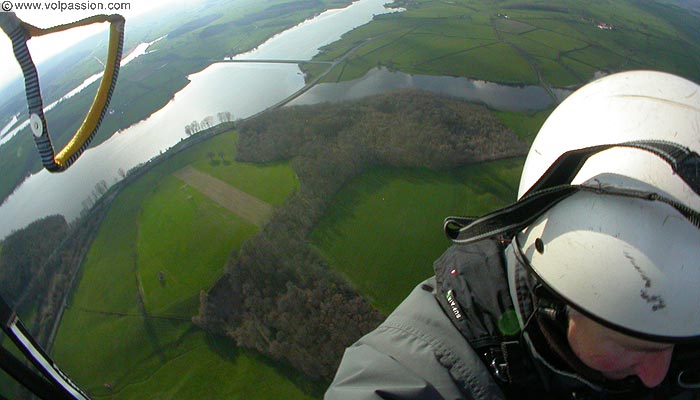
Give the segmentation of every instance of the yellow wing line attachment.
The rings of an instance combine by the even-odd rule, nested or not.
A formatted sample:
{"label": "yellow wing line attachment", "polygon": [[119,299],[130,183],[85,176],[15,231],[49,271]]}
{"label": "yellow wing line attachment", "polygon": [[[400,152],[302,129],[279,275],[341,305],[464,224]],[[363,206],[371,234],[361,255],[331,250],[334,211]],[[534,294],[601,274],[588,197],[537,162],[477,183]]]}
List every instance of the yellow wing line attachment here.
{"label": "yellow wing line attachment", "polygon": [[[85,150],[96,133],[106,112],[116,84],[122,55],[125,19],[120,15],[97,15],[71,23],[43,29],[21,21],[14,13],[0,13],[0,26],[11,39],[15,56],[23,71],[31,128],[44,167],[51,172],[60,172],[66,170]],[[57,154],[55,154],[44,115],[38,75],[26,43],[32,37],[37,37],[78,27],[105,22],[110,22],[110,31],[108,53],[103,76],[92,104],[83,122],[66,146]]]}

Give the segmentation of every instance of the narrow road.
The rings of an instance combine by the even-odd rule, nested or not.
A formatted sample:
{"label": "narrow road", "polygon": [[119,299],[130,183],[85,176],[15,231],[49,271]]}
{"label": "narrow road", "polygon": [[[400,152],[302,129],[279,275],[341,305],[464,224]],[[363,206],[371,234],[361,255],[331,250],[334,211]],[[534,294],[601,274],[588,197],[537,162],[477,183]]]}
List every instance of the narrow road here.
{"label": "narrow road", "polygon": [[259,227],[271,217],[274,208],[269,204],[222,181],[210,175],[201,172],[190,166],[188,166],[172,174],[198,191],[225,208],[247,221]]}
{"label": "narrow road", "polygon": [[[522,48],[504,39],[499,29],[493,24],[494,19],[492,16],[491,21],[492,29],[498,41],[509,46],[520,54],[530,66],[537,77],[540,88],[541,87],[547,92],[553,104],[557,104],[558,100],[550,85],[545,82],[540,69],[536,61]],[[513,19],[513,21],[524,23],[525,22]]]}
{"label": "narrow road", "polygon": [[[304,94],[319,82],[331,71],[335,68],[335,66],[344,61],[359,48],[380,37],[375,38],[369,38],[358,44],[349,50],[341,57],[332,61],[301,61],[297,63],[301,63],[330,64],[328,68],[316,78],[306,84],[300,89],[286,98],[264,110],[257,113],[249,117],[251,119],[270,110],[281,108],[290,102]],[[255,60],[250,60],[247,62],[256,62]],[[258,62],[263,62],[258,60],[257,61]]]}

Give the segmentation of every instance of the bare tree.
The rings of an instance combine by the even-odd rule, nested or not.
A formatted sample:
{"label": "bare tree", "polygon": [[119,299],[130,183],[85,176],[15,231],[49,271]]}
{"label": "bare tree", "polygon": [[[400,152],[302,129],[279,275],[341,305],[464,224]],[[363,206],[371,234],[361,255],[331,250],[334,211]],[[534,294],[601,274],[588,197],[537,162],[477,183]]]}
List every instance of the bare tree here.
{"label": "bare tree", "polygon": [[97,196],[101,197],[102,196],[107,192],[108,186],[105,180],[103,179],[96,183],[95,186],[95,191],[97,192]]}
{"label": "bare tree", "polygon": [[211,116],[206,116],[201,122],[202,129],[204,129],[209,128],[213,126],[214,118]]}

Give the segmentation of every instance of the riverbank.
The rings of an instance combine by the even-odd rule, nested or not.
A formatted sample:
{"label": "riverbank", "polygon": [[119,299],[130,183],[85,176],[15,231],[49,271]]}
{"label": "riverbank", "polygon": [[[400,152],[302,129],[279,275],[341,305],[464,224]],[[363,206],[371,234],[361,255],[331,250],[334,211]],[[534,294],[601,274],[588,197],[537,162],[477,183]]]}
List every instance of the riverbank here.
{"label": "riverbank", "polygon": [[[622,70],[647,68],[671,72],[694,81],[700,81],[700,70],[696,67],[700,61],[700,33],[695,28],[700,16],[672,5],[626,1],[591,6],[577,3],[568,3],[564,6],[541,7],[527,2],[508,1],[500,2],[426,2],[419,5],[397,0],[397,5],[407,7],[405,12],[380,16],[373,23],[357,28],[329,46],[324,47],[314,60],[321,61],[334,59],[359,42],[371,38],[378,38],[335,67],[334,71],[326,76],[325,82],[337,82],[358,79],[372,69],[381,66],[413,75],[457,76],[512,85],[537,85],[546,90],[553,88],[574,88],[586,83],[601,72],[607,73]],[[603,20],[615,25],[616,30],[603,30],[598,26]],[[309,76],[315,76],[314,68],[307,68]]]}
{"label": "riverbank", "polygon": [[[123,133],[131,127],[140,123],[171,102],[183,88],[189,84],[188,76],[200,72],[211,65],[211,60],[221,60],[232,54],[250,52],[281,33],[308,21],[330,9],[335,10],[352,4],[351,0],[329,0],[301,2],[290,5],[281,0],[275,0],[271,2],[241,1],[234,7],[219,5],[202,10],[217,17],[197,20],[195,24],[183,22],[177,33],[152,45],[147,55],[140,57],[120,71],[119,82],[111,101],[110,110],[92,144],[93,149],[113,137],[115,132]],[[41,170],[29,129],[25,129],[0,148],[0,168],[3,172],[0,182],[0,198],[3,202],[31,175]],[[93,84],[69,100],[58,105],[48,115],[54,148],[62,148],[78,128],[98,85]],[[146,32],[151,40],[173,32],[159,27],[170,25],[163,23],[156,29],[146,30],[139,26],[128,28],[137,32]],[[107,182],[112,182],[118,168],[129,169],[128,164],[114,168]],[[207,112],[212,113],[225,110],[216,108]],[[208,115],[193,115],[198,120]],[[279,11],[284,11],[284,17],[279,17]],[[150,156],[139,161],[146,161]]]}
{"label": "riverbank", "polygon": [[[110,184],[120,179],[123,172],[161,154],[186,137],[185,126],[195,121],[199,122],[225,111],[231,112],[236,119],[256,114],[280,102],[304,86],[303,79],[296,64],[268,64],[242,63],[222,75],[222,64],[211,65],[209,56],[206,70],[203,65],[200,72],[190,75],[172,101],[146,119],[110,137],[103,143],[88,150],[70,170],[60,176],[51,176],[43,171],[31,176],[0,206],[0,219],[9,222],[0,227],[0,236],[6,236],[11,230],[24,226],[43,215],[62,214],[70,220],[79,214],[81,201],[91,197],[95,184],[104,181]],[[338,37],[346,30],[370,20],[377,14],[386,11],[381,0],[361,0],[346,8],[333,10],[322,14],[278,35],[258,48],[268,54],[272,50],[283,52],[276,59],[299,59],[299,54],[308,54],[308,59],[328,40]],[[160,95],[157,89],[160,81],[165,85],[179,85],[179,81],[160,67],[179,72],[184,64],[199,60],[202,49],[186,57],[175,45],[188,38],[179,36],[174,42],[165,39],[158,42],[155,50],[129,64],[138,67],[130,72],[127,68],[119,79],[124,79],[125,85],[118,85],[117,92],[136,87],[134,105],[140,110],[148,110],[144,105]],[[10,178],[21,173],[24,164],[16,162],[16,155],[8,153],[0,159],[0,164],[6,163]],[[34,162],[32,141],[27,135],[20,135],[27,143],[22,144],[20,155]],[[139,65],[147,60],[151,72],[144,77],[135,72],[144,69]],[[188,34],[192,41],[207,27],[200,27]],[[285,40],[300,40],[307,47],[289,46]],[[51,191],[53,197],[35,196],[40,191]],[[257,49],[239,56],[256,58]],[[319,26],[324,27],[325,36],[317,36]],[[146,81],[153,90],[139,86]],[[287,24],[291,16],[278,23]],[[108,116],[104,125],[115,119]],[[8,149],[2,146],[0,153]]]}

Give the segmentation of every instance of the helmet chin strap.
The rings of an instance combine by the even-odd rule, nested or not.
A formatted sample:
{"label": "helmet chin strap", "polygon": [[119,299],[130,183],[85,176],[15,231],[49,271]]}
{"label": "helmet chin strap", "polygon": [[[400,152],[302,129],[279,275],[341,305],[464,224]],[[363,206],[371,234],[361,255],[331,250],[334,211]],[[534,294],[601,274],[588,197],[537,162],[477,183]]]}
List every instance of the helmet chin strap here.
{"label": "helmet chin strap", "polygon": [[674,358],[672,362],[676,367],[672,372],[671,376],[675,381],[678,387],[685,389],[696,390],[700,390],[700,367],[697,362],[700,358],[700,346],[687,347],[683,346],[678,346],[674,352]]}
{"label": "helmet chin strap", "polygon": [[516,286],[514,292],[518,294],[512,298],[523,322],[522,335],[527,335],[528,340],[521,340],[528,346],[531,353],[544,360],[543,366],[556,376],[572,378],[594,391],[605,391],[610,399],[638,399],[652,393],[658,398],[668,398],[685,390],[700,391],[700,345],[676,345],[670,368],[666,378],[659,387],[652,389],[648,388],[635,376],[620,380],[607,379],[599,372],[583,364],[570,348],[567,337],[569,320],[568,315],[568,304],[539,282],[537,277],[530,269],[519,248],[516,237],[514,241],[510,247],[512,256],[507,257],[508,268],[513,269],[514,279],[510,282]]}
{"label": "helmet chin strap", "polygon": [[[558,357],[566,369],[573,371],[575,375],[581,378],[584,382],[592,384],[602,389],[608,394],[609,398],[620,399],[636,399],[649,394],[652,390],[648,388],[636,377],[630,377],[620,380],[611,380],[604,377],[602,373],[587,366],[574,354],[569,345],[566,335],[566,326],[562,326],[561,317],[551,312],[552,309],[548,309],[551,304],[538,307],[535,317],[536,325],[541,335],[540,343],[547,346],[552,351],[550,357]],[[538,337],[533,333],[534,329],[530,329],[530,337]],[[533,342],[537,347],[538,341]]]}
{"label": "helmet chin strap", "polygon": [[471,218],[452,216],[445,219],[444,230],[449,239],[458,244],[467,244],[487,238],[499,236],[511,237],[533,222],[541,215],[559,202],[581,190],[593,191],[605,194],[634,197],[654,201],[660,201],[673,207],[700,230],[700,211],[656,193],[608,187],[591,187],[584,185],[572,185],[571,183],[585,163],[587,159],[596,154],[615,147],[633,148],[651,153],[666,162],[677,176],[695,193],[700,195],[700,155],[678,144],[665,141],[644,140],[614,144],[602,145],[569,151],[563,154],[554,162],[537,182],[516,202],[478,218]]}
{"label": "helmet chin strap", "polygon": [[[664,160],[695,194],[700,195],[700,155],[689,149],[672,142],[647,140],[596,146],[570,151],[562,154],[524,196],[516,202],[479,218],[449,217],[444,222],[445,233],[454,243],[465,244],[499,236],[514,238],[512,246],[518,268],[523,268],[525,276],[516,276],[515,300],[523,328],[523,342],[530,346],[529,350],[557,375],[572,378],[594,390],[605,390],[612,398],[628,398],[643,395],[650,392],[637,377],[615,380],[606,379],[599,371],[593,370],[582,363],[570,348],[566,334],[568,323],[564,301],[539,283],[518,242],[517,234],[554,205],[580,190],[594,191],[609,195],[633,197],[653,201],[660,201],[671,206],[700,230],[700,212],[656,193],[648,193],[621,188],[589,187],[582,185],[571,185],[572,181],[588,158],[602,151],[615,147],[629,147],[649,152]],[[700,370],[695,366],[699,357],[695,356],[687,369],[674,369],[675,374],[670,374],[659,389],[654,389],[654,393],[687,389],[700,389]],[[539,285],[546,290],[536,294],[533,289]],[[563,367],[563,371],[557,371],[554,365]]]}

